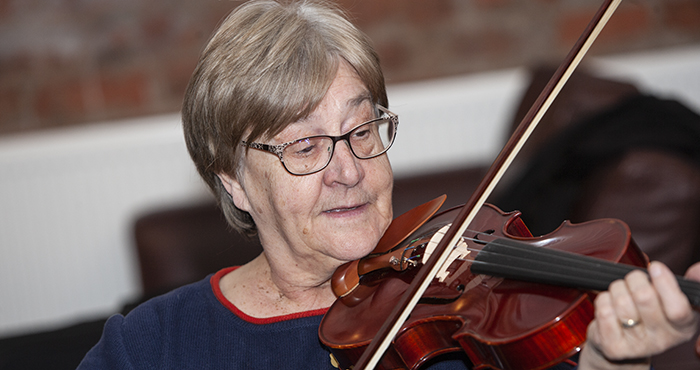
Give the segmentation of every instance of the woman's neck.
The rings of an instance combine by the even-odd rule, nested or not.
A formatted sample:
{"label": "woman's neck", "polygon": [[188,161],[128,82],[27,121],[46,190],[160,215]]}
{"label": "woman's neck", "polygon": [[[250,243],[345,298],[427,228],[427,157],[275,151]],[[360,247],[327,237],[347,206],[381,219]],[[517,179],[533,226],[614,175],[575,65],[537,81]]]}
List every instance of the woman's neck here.
{"label": "woman's neck", "polygon": [[295,272],[293,268],[279,270],[273,268],[263,252],[262,254],[247,264],[231,272],[222,278],[220,282],[220,288],[225,297],[240,310],[250,316],[257,318],[266,318],[291,314],[329,307],[336,300],[330,288],[330,276],[319,276],[307,271]]}

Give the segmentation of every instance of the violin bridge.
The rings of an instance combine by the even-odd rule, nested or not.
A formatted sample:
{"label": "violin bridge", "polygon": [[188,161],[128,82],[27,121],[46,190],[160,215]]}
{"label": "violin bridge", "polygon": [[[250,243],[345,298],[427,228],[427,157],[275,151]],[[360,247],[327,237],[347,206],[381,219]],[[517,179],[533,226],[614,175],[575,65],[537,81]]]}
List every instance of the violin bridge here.
{"label": "violin bridge", "polygon": [[[455,260],[460,259],[464,259],[470,252],[467,248],[467,244],[460,238],[456,246],[452,250],[448,258],[442,266],[436,275],[440,282],[444,282],[450,274],[447,269]],[[463,261],[461,265],[466,265]]]}
{"label": "violin bridge", "polygon": [[[454,246],[449,256],[436,275],[436,277],[440,282],[444,282],[450,274],[447,270],[454,261],[458,259],[464,259],[470,252],[466,243],[461,237],[455,246]],[[437,231],[430,240],[426,246],[423,260],[424,262],[428,260],[436,248],[441,239],[443,238],[447,230],[450,228],[451,224],[448,224]]]}

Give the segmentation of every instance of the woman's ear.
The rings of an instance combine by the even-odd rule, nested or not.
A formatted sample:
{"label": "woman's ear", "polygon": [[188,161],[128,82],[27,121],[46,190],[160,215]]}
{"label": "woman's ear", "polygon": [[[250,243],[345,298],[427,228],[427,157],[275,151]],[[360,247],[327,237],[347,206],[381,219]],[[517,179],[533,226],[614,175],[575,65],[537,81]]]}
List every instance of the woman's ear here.
{"label": "woman's ear", "polygon": [[250,204],[246,193],[243,187],[239,181],[235,178],[233,178],[228,175],[224,173],[219,173],[217,175],[225,189],[230,195],[236,207],[247,212],[250,212]]}

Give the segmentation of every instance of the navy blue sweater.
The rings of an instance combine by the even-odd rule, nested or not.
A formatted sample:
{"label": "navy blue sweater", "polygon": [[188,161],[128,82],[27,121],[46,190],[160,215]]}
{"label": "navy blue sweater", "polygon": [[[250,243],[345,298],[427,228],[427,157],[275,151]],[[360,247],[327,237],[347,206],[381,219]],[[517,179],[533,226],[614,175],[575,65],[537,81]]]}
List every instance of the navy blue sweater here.
{"label": "navy blue sweater", "polygon": [[[325,310],[319,310],[268,319],[258,319],[245,315],[224,298],[219,288],[219,279],[232,269],[225,269],[207,279],[175,290],[165,295],[150,300],[131,311],[127,316],[115,315],[108,320],[101,340],[87,355],[79,366],[78,370],[95,369],[123,370],[136,369],[297,369],[334,369],[330,362],[329,352],[318,340],[318,328]],[[469,369],[460,358],[435,363],[430,369]],[[563,365],[563,369],[571,366]]]}

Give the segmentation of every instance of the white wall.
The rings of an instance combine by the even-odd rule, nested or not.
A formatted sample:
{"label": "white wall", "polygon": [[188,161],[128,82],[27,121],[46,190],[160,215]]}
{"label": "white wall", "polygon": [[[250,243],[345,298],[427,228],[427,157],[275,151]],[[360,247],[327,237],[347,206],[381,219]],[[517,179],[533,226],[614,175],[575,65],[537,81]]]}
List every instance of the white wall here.
{"label": "white wall", "polygon": [[[177,114],[0,138],[0,336],[63,325],[74,321],[115,311],[126,301],[139,294],[139,280],[130,231],[134,217],[147,209],[204,197],[206,193],[186,153]],[[514,69],[433,81],[389,86],[391,109],[400,115],[399,138],[390,154],[396,175],[401,175],[490,162],[500,149],[504,130],[527,79],[525,70]],[[700,48],[696,47],[595,60],[602,73],[631,79],[648,92],[679,99],[700,112]]]}
{"label": "white wall", "polygon": [[6,334],[112,312],[139,293],[139,279],[130,230],[135,215],[150,208],[203,196],[203,187],[184,148],[178,114],[10,137],[0,138],[0,336]]}
{"label": "white wall", "polygon": [[388,153],[396,176],[427,171],[433,171],[462,166],[467,166],[491,161],[500,149],[500,144],[504,137],[505,124],[510,121],[514,108],[528,79],[526,71],[521,69],[514,69],[460,77],[408,84],[389,86],[388,91],[391,110],[399,115],[399,124],[397,140]]}

